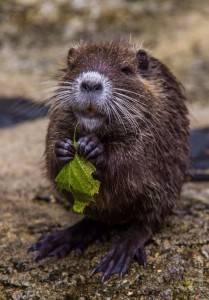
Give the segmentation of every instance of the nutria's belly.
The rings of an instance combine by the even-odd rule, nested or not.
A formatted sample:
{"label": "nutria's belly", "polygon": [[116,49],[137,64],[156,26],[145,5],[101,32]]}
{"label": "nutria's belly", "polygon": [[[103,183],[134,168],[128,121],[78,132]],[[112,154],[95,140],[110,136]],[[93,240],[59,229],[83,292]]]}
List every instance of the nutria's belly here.
{"label": "nutria's belly", "polygon": [[122,212],[113,211],[106,210],[102,210],[102,211],[96,208],[88,207],[87,207],[84,212],[86,216],[91,218],[105,223],[111,225],[122,224],[134,221],[133,215],[131,214],[126,210]]}
{"label": "nutria's belly", "polygon": [[84,210],[85,215],[91,218],[110,224],[121,224],[125,223],[130,222],[135,219],[140,219],[140,212],[139,201],[135,199],[132,198],[131,195],[127,198],[123,197],[123,195],[115,195],[115,197],[110,196],[107,198],[101,196],[96,198],[95,197],[95,202],[91,202],[89,206]]}

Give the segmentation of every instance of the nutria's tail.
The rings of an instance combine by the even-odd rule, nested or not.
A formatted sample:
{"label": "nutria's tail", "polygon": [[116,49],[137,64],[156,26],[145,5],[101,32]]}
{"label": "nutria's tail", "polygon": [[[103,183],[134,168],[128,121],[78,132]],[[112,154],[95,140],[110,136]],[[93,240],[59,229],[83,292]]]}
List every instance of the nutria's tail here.
{"label": "nutria's tail", "polygon": [[[209,181],[209,172],[208,174],[206,173],[199,173],[189,174],[189,172],[187,172],[186,176],[186,180],[184,181],[189,182],[189,181],[196,182],[202,182]],[[201,172],[201,170],[198,171]],[[209,161],[208,162],[209,164]]]}
{"label": "nutria's tail", "polygon": [[28,120],[33,120],[47,115],[50,107],[43,102],[37,102],[27,99],[23,97],[14,97],[6,98],[8,97],[4,97],[0,98],[0,128],[4,128],[9,127]]}
{"label": "nutria's tail", "polygon": [[197,181],[195,182],[202,181],[209,181],[209,127],[206,128],[194,129],[191,131],[190,140],[190,160],[189,165],[187,169],[187,176],[189,181]]}

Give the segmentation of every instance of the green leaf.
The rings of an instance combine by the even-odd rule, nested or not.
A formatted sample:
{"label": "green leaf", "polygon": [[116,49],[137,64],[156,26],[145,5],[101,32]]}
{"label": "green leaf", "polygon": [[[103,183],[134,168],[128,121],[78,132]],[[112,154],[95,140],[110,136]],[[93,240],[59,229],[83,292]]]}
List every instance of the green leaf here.
{"label": "green leaf", "polygon": [[[90,162],[76,154],[73,160],[65,165],[57,176],[55,180],[56,183],[59,188],[67,190],[71,192],[74,198],[74,204],[73,209],[75,212],[82,213],[86,206],[92,201],[94,201],[94,194],[99,193],[100,183],[98,180],[93,180],[92,174],[96,169]],[[75,132],[74,134],[74,143],[75,147],[77,146],[75,140]],[[76,132],[76,127],[75,130]]]}

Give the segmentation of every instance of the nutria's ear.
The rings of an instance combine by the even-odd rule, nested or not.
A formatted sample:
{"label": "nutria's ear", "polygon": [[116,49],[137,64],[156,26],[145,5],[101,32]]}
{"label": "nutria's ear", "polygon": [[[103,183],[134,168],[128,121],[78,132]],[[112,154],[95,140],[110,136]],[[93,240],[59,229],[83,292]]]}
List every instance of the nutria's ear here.
{"label": "nutria's ear", "polygon": [[75,48],[70,48],[70,50],[68,52],[67,60],[70,61],[73,57],[76,51]]}
{"label": "nutria's ear", "polygon": [[138,64],[138,69],[140,73],[143,77],[148,77],[149,75],[149,59],[146,51],[142,49],[140,49],[139,51],[138,49],[136,56],[137,56]]}

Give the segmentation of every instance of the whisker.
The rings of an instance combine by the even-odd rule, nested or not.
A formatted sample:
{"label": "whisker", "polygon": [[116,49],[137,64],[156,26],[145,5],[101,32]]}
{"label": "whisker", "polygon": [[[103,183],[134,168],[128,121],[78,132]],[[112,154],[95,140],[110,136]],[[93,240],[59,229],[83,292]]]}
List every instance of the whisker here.
{"label": "whisker", "polygon": [[108,117],[109,122],[111,122],[112,118],[114,118],[114,111],[112,107],[111,103],[109,100],[107,107],[106,105],[106,110]]}
{"label": "whisker", "polygon": [[[116,92],[119,92],[120,94],[120,90],[122,92],[128,93],[126,94],[125,95],[124,93],[120,95],[127,96],[128,98],[128,95],[127,94],[132,94],[136,95],[137,96],[141,98],[139,99],[143,99],[146,100],[146,97],[144,95],[133,92],[134,91],[118,88],[114,88],[115,93]],[[139,102],[138,99],[134,99],[132,100],[136,100],[134,101]],[[147,104],[143,103],[145,106],[149,106]],[[130,99],[133,99],[131,97],[130,96]]]}
{"label": "whisker", "polygon": [[58,99],[62,99],[62,97],[70,96],[74,93],[72,93],[68,91],[69,92],[64,92],[55,94],[54,97],[54,98]]}
{"label": "whisker", "polygon": [[60,80],[60,83],[64,83],[73,85],[75,83],[72,81],[68,81]]}
{"label": "whisker", "polygon": [[119,111],[118,113],[117,107],[112,105],[112,108],[115,114],[115,115],[119,121],[122,125],[125,131],[126,133],[127,131],[127,130],[123,121],[121,117]]}
{"label": "whisker", "polygon": [[46,90],[50,92],[55,92],[61,90],[59,91],[63,91],[68,90],[66,91],[71,90],[73,89],[70,87],[64,86],[66,87],[62,86],[57,86],[59,87],[51,87]]}
{"label": "whisker", "polygon": [[115,105],[124,116],[124,117],[131,126],[134,131],[135,133],[136,131],[137,126],[138,128],[138,124],[134,118],[133,120],[133,116],[126,110],[125,111],[123,106],[122,108],[121,105],[118,100],[117,98],[114,99],[118,101],[114,101],[113,99]]}
{"label": "whisker", "polygon": [[[150,111],[143,107],[144,108],[140,107],[140,109],[141,111],[146,113],[149,114],[156,123],[156,124],[160,125],[160,121],[157,117],[157,114],[156,116],[151,113]],[[122,95],[122,93],[120,97],[121,100],[125,100],[126,98],[126,95]],[[171,132],[167,131],[169,135],[173,137],[170,133]],[[127,105],[127,102],[125,101],[124,104]],[[143,118],[143,115],[140,114],[142,118]],[[131,109],[133,109],[132,107],[128,107]],[[129,104],[131,103],[129,102],[128,102]],[[136,107],[134,106],[135,109]]]}
{"label": "whisker", "polygon": [[[161,150],[156,140],[154,134],[153,136],[153,131],[156,132],[157,135],[159,139],[166,149],[168,150],[168,149],[163,140],[154,123],[153,125],[148,119],[145,119],[143,115],[139,113],[140,112],[129,104],[131,103],[128,103],[119,98],[116,99],[121,102],[119,103],[125,107],[125,108],[133,110],[133,112],[137,113],[137,116],[141,118],[139,119],[146,125],[152,136],[153,140],[154,140],[157,147],[160,152],[162,152],[162,148]],[[116,106],[118,103],[116,104],[115,102]],[[131,115],[130,115],[131,117],[133,116]],[[170,151],[169,152],[171,155]]]}
{"label": "whisker", "polygon": [[[142,110],[145,112],[150,113],[150,111],[143,107],[144,103],[140,102],[139,101],[139,100],[133,98],[123,94],[119,93],[116,92],[115,94],[121,98],[121,97],[125,100],[129,100],[135,104],[137,104],[140,108]],[[148,107],[148,105],[144,105],[147,107]]]}
{"label": "whisker", "polygon": [[118,101],[129,109],[134,113],[137,114],[134,116],[138,117],[136,116],[141,116],[141,110],[140,110],[131,104],[130,102],[124,101],[124,99],[122,99],[118,97],[117,96]]}

